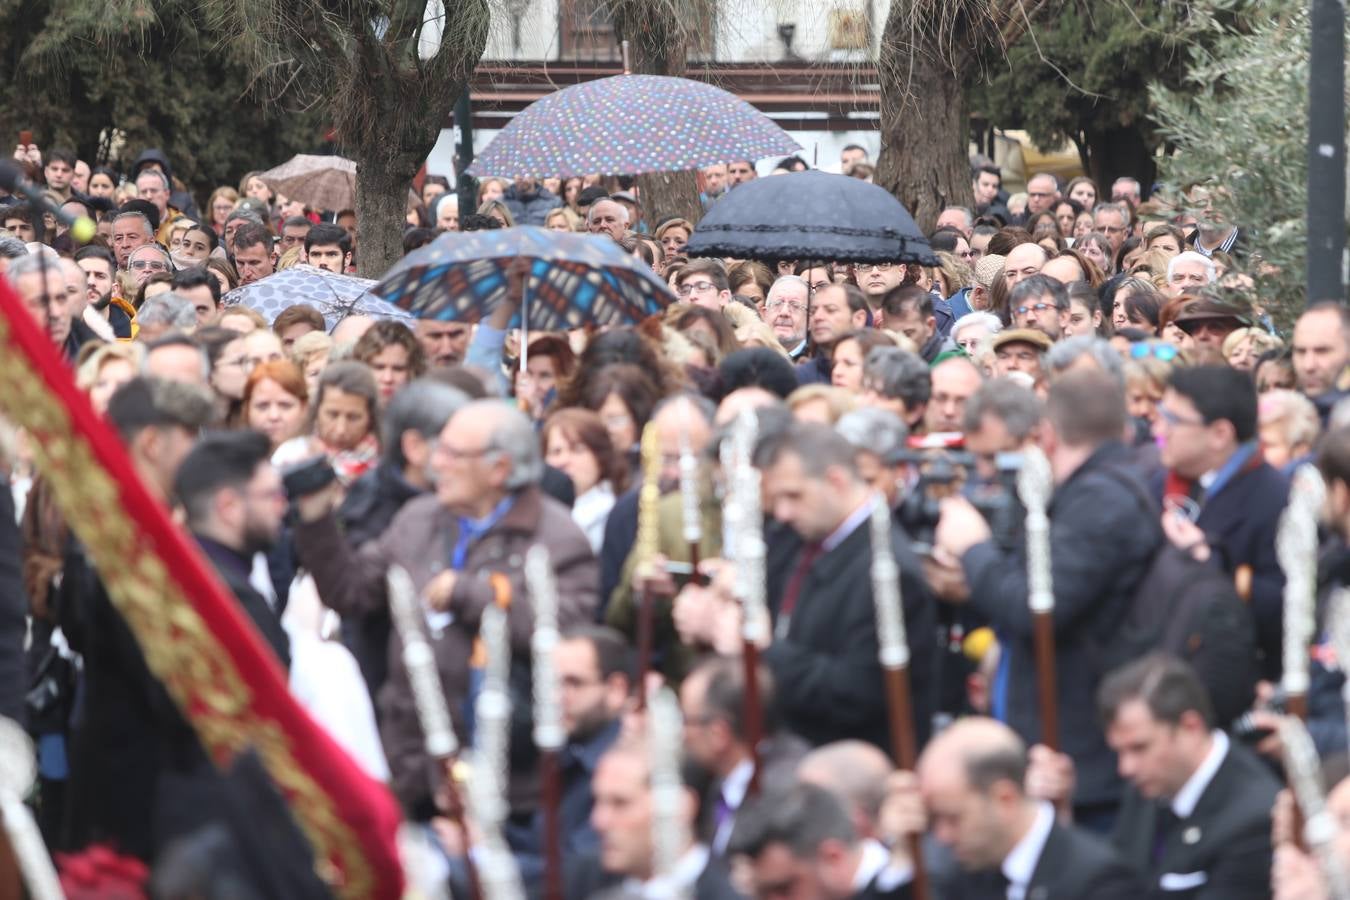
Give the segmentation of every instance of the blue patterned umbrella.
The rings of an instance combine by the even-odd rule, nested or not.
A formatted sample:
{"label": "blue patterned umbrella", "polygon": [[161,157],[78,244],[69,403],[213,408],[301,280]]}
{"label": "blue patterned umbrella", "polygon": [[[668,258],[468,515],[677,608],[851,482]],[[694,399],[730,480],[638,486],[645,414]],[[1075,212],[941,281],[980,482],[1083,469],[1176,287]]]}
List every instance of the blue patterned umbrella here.
{"label": "blue patterned umbrella", "polygon": [[244,306],[259,312],[271,324],[282,311],[293,305],[304,304],[314,307],[323,315],[330,332],[343,319],[352,315],[363,315],[378,319],[396,319],[411,322],[411,315],[369,292],[375,281],[330,272],[313,266],[300,264],[228,292],[221,299],[221,307]]}
{"label": "blue patterned umbrella", "polygon": [[517,258],[530,260],[524,300],[524,328],[557,332],[591,323],[602,325],[633,323],[659,312],[674,299],[667,286],[643,261],[630,254],[608,237],[547,230],[539,227],[523,226],[506,229],[447,233],[402,259],[372,289],[373,293],[422,319],[474,322],[486,317],[507,298],[508,272]]}
{"label": "blue patterned umbrella", "polygon": [[570,177],[596,173],[627,174],[685,170],[796,152],[802,148],[772,120],[733,94],[704,83],[675,77],[625,74],[577,84],[542,98],[514,117],[467,170],[475,176],[532,177]]}

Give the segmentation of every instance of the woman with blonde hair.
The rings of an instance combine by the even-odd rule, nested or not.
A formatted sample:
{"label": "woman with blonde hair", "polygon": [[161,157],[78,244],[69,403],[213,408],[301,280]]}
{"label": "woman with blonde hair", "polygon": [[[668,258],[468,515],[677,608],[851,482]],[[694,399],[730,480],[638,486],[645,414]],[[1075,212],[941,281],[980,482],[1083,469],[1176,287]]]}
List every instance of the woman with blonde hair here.
{"label": "woman with blonde hair", "polygon": [[118,342],[99,345],[79,366],[76,375],[77,387],[88,393],[91,405],[99,415],[105,414],[111,397],[121,385],[135,378],[139,371],[143,355],[142,344]]}
{"label": "woman with blonde hair", "polygon": [[935,281],[940,285],[941,296],[945,299],[952,297],[965,288],[971,286],[974,279],[974,274],[972,268],[952,253],[945,251],[935,251],[940,264],[934,271],[935,275]]}
{"label": "woman with blonde hair", "polygon": [[581,219],[569,208],[564,206],[550,210],[545,218],[543,227],[548,230],[563,232],[576,232],[581,231]]}
{"label": "woman with blonde hair", "polygon": [[328,362],[334,346],[331,336],[321,331],[313,331],[299,337],[292,346],[290,353],[290,359],[303,373],[310,397],[317,393],[318,380]]}
{"label": "woman with blonde hair", "polygon": [[1143,420],[1151,426],[1158,420],[1158,407],[1173,370],[1180,362],[1180,353],[1173,345],[1153,339],[1131,344],[1123,366],[1126,386],[1127,413],[1132,417]]}
{"label": "woman with blonde hair", "polygon": [[1287,474],[1310,457],[1320,433],[1320,420],[1315,406],[1306,396],[1295,391],[1279,389],[1266,392],[1259,397],[1258,416],[1258,435],[1263,457],[1267,463]]}
{"label": "woman with blonde hair", "polygon": [[505,227],[514,227],[516,223],[513,216],[503,200],[493,198],[483,202],[478,209],[478,214],[495,218]]}
{"label": "woman with blonde hair", "polygon": [[1243,371],[1254,372],[1258,360],[1266,351],[1283,349],[1284,343],[1281,339],[1260,328],[1246,327],[1231,332],[1224,340],[1221,346],[1221,354],[1230,367]]}
{"label": "woman with blonde hair", "polygon": [[814,422],[833,426],[842,416],[858,407],[858,394],[826,384],[813,384],[799,388],[789,395],[786,401],[789,410],[795,420],[801,422]]}
{"label": "woman with blonde hair", "polygon": [[665,221],[657,228],[654,235],[656,240],[660,242],[668,258],[685,255],[685,248],[694,229],[693,225],[688,220],[681,218],[676,218]]}

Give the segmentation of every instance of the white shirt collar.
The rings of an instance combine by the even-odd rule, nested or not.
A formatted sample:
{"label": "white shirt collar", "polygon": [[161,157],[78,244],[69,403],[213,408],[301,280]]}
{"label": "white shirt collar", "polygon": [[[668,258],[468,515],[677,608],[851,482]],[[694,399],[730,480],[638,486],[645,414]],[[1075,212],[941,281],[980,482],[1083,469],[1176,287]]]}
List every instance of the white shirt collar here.
{"label": "white shirt collar", "polygon": [[1200,765],[1173,798],[1171,804],[1172,811],[1180,819],[1185,819],[1192,815],[1200,799],[1225,759],[1230,747],[1229,737],[1221,730],[1214,730],[1212,734],[1213,741],[1211,749]]}
{"label": "white shirt collar", "polygon": [[710,858],[710,852],[707,846],[702,844],[695,844],[688,849],[675,864],[669,874],[643,882],[632,879],[625,880],[624,887],[649,900],[675,900],[680,897],[691,895],[693,887],[708,865]]}
{"label": "white shirt collar", "polygon": [[854,875],[852,885],[855,894],[860,894],[867,888],[888,865],[890,855],[884,846],[874,839],[865,839],[861,845],[862,852],[859,865]]}
{"label": "white shirt collar", "polygon": [[1055,817],[1054,808],[1047,802],[1038,803],[1036,817],[1028,831],[1005,858],[1000,869],[1009,882],[1010,897],[1015,888],[1023,896],[1032,878],[1053,826]]}
{"label": "white shirt collar", "polygon": [[823,540],[821,545],[823,552],[831,552],[836,548],[870,517],[872,513],[873,496],[869,493],[865,501],[842,522],[835,531]]}

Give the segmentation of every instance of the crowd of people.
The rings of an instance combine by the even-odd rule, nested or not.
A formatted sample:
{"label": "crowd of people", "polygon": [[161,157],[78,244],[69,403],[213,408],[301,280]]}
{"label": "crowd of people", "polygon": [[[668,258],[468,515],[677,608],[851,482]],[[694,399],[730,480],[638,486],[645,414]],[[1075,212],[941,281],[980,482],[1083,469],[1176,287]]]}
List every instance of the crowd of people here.
{"label": "crowd of people", "polygon": [[[309,210],[251,173],[198,206],[158,149],[142,152],[123,172],[29,145],[14,154],[59,209],[97,220],[97,237],[81,246],[56,216],[0,195],[0,271],[70,365],[75,383],[118,434],[147,489],[176,515],[282,668],[297,699],[403,807],[423,889],[467,896],[480,832],[453,827],[441,766],[429,754],[385,576],[397,564],[413,578],[459,743],[473,746],[483,671],[479,625],[503,597],[515,669],[528,674],[535,619],[522,561],[536,545],[549,550],[562,636],[552,652],[566,737],[558,773],[563,873],[550,872],[539,765],[527,728],[512,732],[504,837],[529,896],[845,898],[1331,897],[1335,880],[1303,838],[1285,783],[1286,652],[1309,652],[1306,728],[1321,758],[1333,823],[1330,858],[1350,866],[1346,708],[1329,613],[1350,561],[1350,315],[1337,297],[1311,303],[1286,334],[1258,304],[1248,271],[1260,248],[1215,213],[1204,188],[1173,198],[1121,177],[1105,192],[1089,178],[1034,174],[1011,196],[987,160],[972,166],[973,207],[945,208],[928,238],[938,263],[689,259],[694,223],[647,208],[630,179],[482,179],[473,211],[442,177],[427,176],[407,214],[407,252],[450,232],[534,225],[616,241],[669,284],[674,300],[661,314],[631,326],[521,336],[510,328],[518,297],[479,322],[345,318],[330,330],[320,310],[297,302],[271,320],[221,296],[298,263],[352,273],[358,248],[353,210]],[[4,438],[10,492],[0,492],[0,714],[23,721],[41,751],[34,808],[51,851],[116,854],[161,896],[269,896],[247,840],[219,836],[226,785],[147,664],[20,429]],[[1326,481],[1313,645],[1293,649],[1284,641],[1286,572],[1276,546],[1295,471],[1308,464]],[[907,641],[917,765],[899,768],[875,614],[873,506],[888,507]],[[1058,741],[1047,743],[1018,474],[1029,453],[1044,453],[1054,483],[1048,511]],[[645,700],[663,685],[676,693],[683,718],[683,800],[673,818],[659,814]],[[750,422],[763,522],[723,521],[733,480],[727,443]],[[749,643],[736,528],[762,529],[769,629]],[[742,160],[698,174],[704,207],[729,201],[739,183],[807,168],[794,156],[772,167]],[[870,179],[867,152],[850,145],[840,168]],[[72,872],[62,872],[70,896],[101,895]],[[318,458],[333,478],[301,483]],[[530,690],[511,691],[528,722]]]}

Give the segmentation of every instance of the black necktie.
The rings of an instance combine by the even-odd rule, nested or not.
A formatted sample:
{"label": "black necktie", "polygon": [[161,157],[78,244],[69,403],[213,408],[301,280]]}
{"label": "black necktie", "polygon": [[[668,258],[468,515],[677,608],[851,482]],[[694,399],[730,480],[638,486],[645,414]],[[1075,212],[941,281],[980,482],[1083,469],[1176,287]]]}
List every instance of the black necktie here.
{"label": "black necktie", "polygon": [[1160,863],[1168,840],[1179,820],[1169,804],[1160,804],[1157,808],[1155,819],[1155,830],[1152,851],[1152,860],[1154,864]]}

